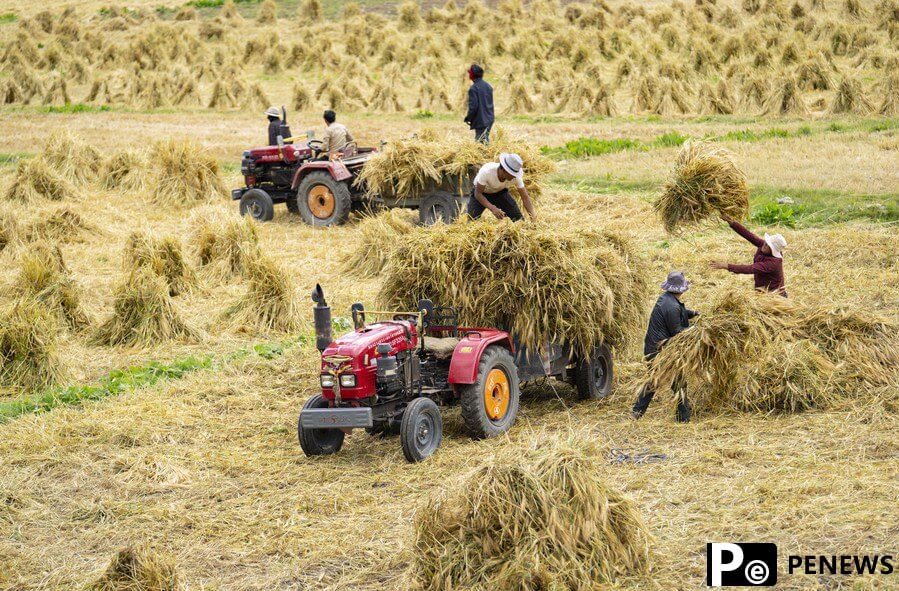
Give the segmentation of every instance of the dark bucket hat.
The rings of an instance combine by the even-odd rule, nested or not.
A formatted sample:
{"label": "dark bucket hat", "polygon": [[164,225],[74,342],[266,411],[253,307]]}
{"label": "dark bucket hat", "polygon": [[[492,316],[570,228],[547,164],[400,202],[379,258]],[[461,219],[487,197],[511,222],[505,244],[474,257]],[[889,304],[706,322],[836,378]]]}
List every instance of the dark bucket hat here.
{"label": "dark bucket hat", "polygon": [[689,283],[681,271],[673,271],[669,273],[665,282],[661,284],[661,289],[667,292],[678,293],[685,293],[689,288]]}

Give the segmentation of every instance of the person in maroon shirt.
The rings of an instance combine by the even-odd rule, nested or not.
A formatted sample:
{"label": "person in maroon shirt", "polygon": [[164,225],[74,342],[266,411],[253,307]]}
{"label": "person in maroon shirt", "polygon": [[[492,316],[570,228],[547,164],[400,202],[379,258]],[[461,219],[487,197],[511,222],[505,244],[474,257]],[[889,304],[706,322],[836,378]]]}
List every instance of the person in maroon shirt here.
{"label": "person in maroon shirt", "polygon": [[751,232],[741,224],[733,220],[724,218],[725,222],[736,232],[757,248],[752,265],[731,264],[714,261],[710,263],[711,268],[716,269],[727,270],[736,274],[753,274],[756,289],[777,293],[787,298],[783,268],[783,251],[787,245],[786,241],[782,235],[778,234],[770,235],[766,233],[763,238]]}

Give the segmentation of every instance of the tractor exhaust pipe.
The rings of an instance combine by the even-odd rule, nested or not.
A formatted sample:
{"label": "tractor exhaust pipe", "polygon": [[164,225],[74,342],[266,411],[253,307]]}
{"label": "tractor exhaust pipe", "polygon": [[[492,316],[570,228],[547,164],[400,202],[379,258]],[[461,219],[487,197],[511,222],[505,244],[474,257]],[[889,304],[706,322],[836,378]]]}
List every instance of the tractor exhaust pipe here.
{"label": "tractor exhaust pipe", "polygon": [[316,346],[320,353],[324,351],[332,341],[332,329],[331,310],[325,299],[323,291],[320,285],[317,283],[312,293],[312,301],[316,303],[313,309],[316,340]]}

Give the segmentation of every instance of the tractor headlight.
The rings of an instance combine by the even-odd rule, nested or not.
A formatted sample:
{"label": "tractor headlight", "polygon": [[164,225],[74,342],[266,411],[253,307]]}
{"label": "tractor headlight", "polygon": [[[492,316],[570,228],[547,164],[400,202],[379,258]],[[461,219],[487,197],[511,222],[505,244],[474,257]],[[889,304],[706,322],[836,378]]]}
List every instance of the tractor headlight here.
{"label": "tractor headlight", "polygon": [[320,378],[321,387],[326,388],[332,388],[334,385],[334,376],[329,374],[322,374]]}
{"label": "tractor headlight", "polygon": [[351,388],[355,387],[357,382],[355,374],[345,374],[340,376],[340,384],[342,387]]}

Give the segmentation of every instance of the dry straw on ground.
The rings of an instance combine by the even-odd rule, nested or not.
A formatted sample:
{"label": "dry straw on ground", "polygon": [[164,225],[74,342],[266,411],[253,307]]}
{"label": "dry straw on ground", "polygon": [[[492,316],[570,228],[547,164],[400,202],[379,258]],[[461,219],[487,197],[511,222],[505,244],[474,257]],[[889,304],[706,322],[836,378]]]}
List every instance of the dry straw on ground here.
{"label": "dry straw on ground", "polygon": [[108,345],[118,345],[122,344],[148,346],[174,339],[191,339],[197,337],[197,332],[183,321],[169,293],[169,283],[148,268],[139,268],[127,274],[124,280],[115,288],[113,314],[97,331],[95,339],[98,343]]}
{"label": "dry straw on ground", "polygon": [[223,196],[226,191],[217,160],[199,145],[190,141],[167,140],[154,143],[148,158],[151,170],[148,183],[151,188],[151,198],[157,204],[176,207],[188,207]]}
{"label": "dry straw on ground", "polygon": [[268,256],[257,251],[245,262],[245,273],[247,280],[247,290],[237,303],[226,311],[226,315],[232,327],[240,331],[253,332],[291,332],[299,328],[304,310],[300,304],[300,299],[294,283],[286,270]]}
{"label": "dry straw on ground", "polygon": [[400,242],[402,238],[415,227],[415,221],[407,212],[397,209],[392,209],[364,219],[356,228],[357,239],[355,248],[342,260],[343,267],[347,273],[357,273],[364,276],[373,277],[378,275],[389,260],[389,253]]}
{"label": "dry straw on ground", "polygon": [[693,326],[668,341],[651,366],[650,379],[668,391],[676,376],[682,376],[686,384],[686,396],[697,410],[704,411],[732,410],[796,412],[811,408],[828,409],[850,398],[875,397],[886,388],[899,388],[899,328],[893,323],[861,311],[801,304],[774,294],[725,292],[700,317]]}
{"label": "dry straw on ground", "polygon": [[15,291],[20,295],[31,298],[40,303],[51,313],[57,315],[60,321],[73,329],[79,329],[89,325],[89,320],[81,305],[81,288],[72,280],[59,247],[43,242],[39,242],[29,246],[22,257],[19,274],[14,285]]}
{"label": "dry straw on ground", "polygon": [[58,339],[60,328],[57,320],[44,303],[30,298],[22,298],[4,301],[0,309],[0,388],[16,390],[32,390],[52,385],[62,379],[66,373],[59,356]]}
{"label": "dry straw on ground", "polygon": [[622,494],[603,483],[596,463],[579,450],[556,443],[524,455],[519,452],[499,456],[463,480],[434,495],[415,515],[410,575],[420,588],[430,591],[448,591],[460,588],[497,591],[537,591],[545,589],[578,589],[597,588],[624,575],[640,575],[649,568],[650,534],[635,504]]}
{"label": "dry straw on ground", "polygon": [[98,227],[89,222],[75,209],[67,205],[56,208],[46,215],[42,215],[24,230],[25,237],[30,241],[47,240],[59,243],[80,242],[86,237],[91,235],[95,236],[101,232]]}
{"label": "dry straw on ground", "polygon": [[558,223],[552,225],[464,220],[447,226],[441,225],[413,230],[390,252],[379,297],[382,303],[395,309],[413,309],[420,298],[430,298],[438,305],[458,307],[462,323],[471,326],[497,326],[510,330],[524,345],[541,347],[550,342],[568,343],[577,351],[584,352],[603,342],[621,349],[635,341],[643,320],[647,288],[645,263],[632,249],[627,239],[605,232],[581,230]]}
{"label": "dry straw on ground", "polygon": [[145,268],[167,281],[170,295],[174,296],[189,292],[197,283],[195,273],[185,258],[181,243],[173,237],[160,237],[148,231],[132,232],[128,238],[123,255],[123,267],[127,273],[141,268]]}
{"label": "dry straw on ground", "polygon": [[125,548],[117,553],[101,576],[89,587],[89,591],[178,591],[183,588],[180,582],[177,569],[171,557],[146,546]]}
{"label": "dry straw on ground", "polygon": [[43,158],[36,157],[18,161],[15,173],[4,191],[4,198],[11,201],[18,201],[26,203],[31,203],[42,198],[56,201],[73,199],[79,194],[71,183],[56,172]]}
{"label": "dry straw on ground", "polygon": [[698,224],[714,215],[740,220],[748,217],[748,187],[745,175],[734,163],[728,150],[698,141],[687,141],[678,155],[672,175],[663,188],[662,193],[654,204],[667,232],[674,233],[686,226]]}

